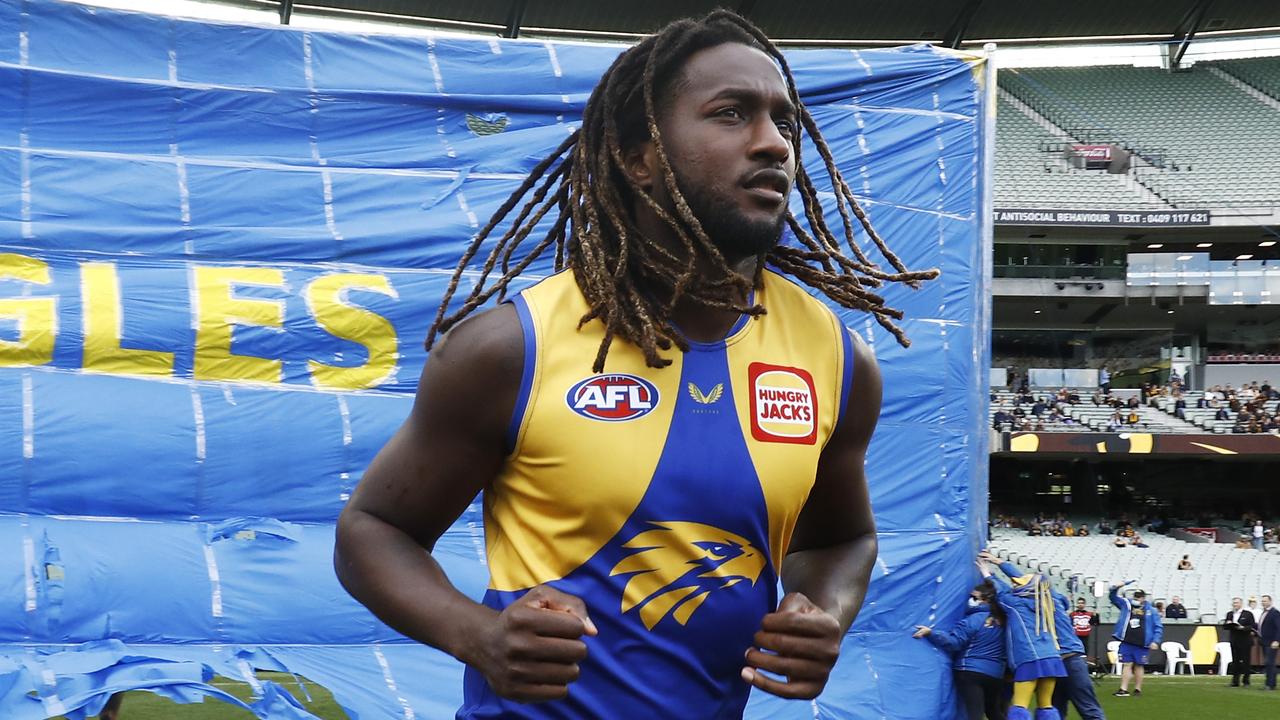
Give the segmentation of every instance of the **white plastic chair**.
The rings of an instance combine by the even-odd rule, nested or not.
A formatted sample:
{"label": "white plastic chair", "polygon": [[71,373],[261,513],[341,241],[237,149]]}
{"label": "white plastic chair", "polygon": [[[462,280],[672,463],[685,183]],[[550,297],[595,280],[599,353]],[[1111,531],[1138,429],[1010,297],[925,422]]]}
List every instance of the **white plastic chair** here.
{"label": "white plastic chair", "polygon": [[1119,641],[1112,640],[1107,643],[1108,656],[1114,658],[1112,668],[1112,674],[1116,675],[1120,675],[1122,670],[1118,652],[1120,644]]}
{"label": "white plastic chair", "polygon": [[1166,654],[1166,675],[1176,675],[1179,665],[1183,666],[1188,670],[1189,674],[1194,675],[1194,666],[1191,654],[1187,648],[1180,643],[1171,641],[1168,641],[1161,644],[1161,650]]}
{"label": "white plastic chair", "polygon": [[1219,658],[1218,671],[1218,676],[1224,676],[1228,674],[1229,665],[1232,661],[1231,645],[1227,642],[1219,642],[1214,646]]}

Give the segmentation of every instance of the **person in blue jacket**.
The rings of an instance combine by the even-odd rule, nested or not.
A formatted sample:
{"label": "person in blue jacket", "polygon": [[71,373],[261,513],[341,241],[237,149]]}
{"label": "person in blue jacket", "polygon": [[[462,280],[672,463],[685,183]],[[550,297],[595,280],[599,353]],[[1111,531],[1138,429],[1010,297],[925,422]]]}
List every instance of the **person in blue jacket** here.
{"label": "person in blue jacket", "polygon": [[995,586],[985,581],[971,590],[965,617],[950,631],[935,631],[927,626],[917,626],[912,637],[925,639],[952,655],[955,684],[968,720],[982,720],[984,713],[987,720],[1006,720],[1004,709],[1004,677],[1006,661],[1005,634],[1006,614],[997,602]]}
{"label": "person in blue jacket", "polygon": [[980,572],[996,586],[998,603],[1007,614],[1006,641],[1007,663],[1014,673],[1013,701],[1007,715],[1008,720],[1032,720],[1030,709],[1033,696],[1036,704],[1035,720],[1060,720],[1061,716],[1051,703],[1057,679],[1067,675],[1060,653],[1054,616],[1054,606],[1048,582],[1039,573],[1011,578],[1012,586],[993,576],[990,563],[997,560],[985,550],[977,561]]}
{"label": "person in blue jacket", "polygon": [[1146,663],[1149,651],[1158,649],[1163,636],[1163,626],[1161,617],[1147,600],[1143,590],[1135,590],[1131,601],[1118,593],[1120,589],[1135,581],[1131,580],[1111,586],[1110,601],[1121,611],[1112,637],[1120,642],[1118,653],[1122,668],[1120,687],[1114,694],[1119,697],[1130,697],[1128,689],[1131,678],[1134,684],[1134,695],[1140,696]]}
{"label": "person in blue jacket", "polygon": [[[1076,634],[1070,615],[1071,605],[1068,598],[1056,590],[1051,589],[1050,593],[1053,603],[1055,629],[1061,658],[1067,673],[1066,677],[1056,684],[1053,696],[1053,704],[1063,719],[1067,717],[1068,702],[1072,703],[1083,720],[1105,720],[1105,715],[1097,699],[1092,680],[1089,675],[1083,642]],[[1005,562],[998,566],[1011,580],[1023,576],[1015,565]]]}

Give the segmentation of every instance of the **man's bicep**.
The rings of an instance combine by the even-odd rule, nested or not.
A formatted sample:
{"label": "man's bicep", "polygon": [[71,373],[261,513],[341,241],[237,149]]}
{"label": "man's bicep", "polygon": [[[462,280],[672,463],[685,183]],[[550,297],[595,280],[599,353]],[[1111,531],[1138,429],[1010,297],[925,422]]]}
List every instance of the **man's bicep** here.
{"label": "man's bicep", "polygon": [[880,414],[882,386],[878,365],[871,350],[853,333],[853,382],[837,427],[820,457],[814,486],[798,520],[791,546],[792,551],[832,546],[876,531],[869,496],[865,468],[866,451]]}
{"label": "man's bicep", "polygon": [[410,416],[372,461],[348,505],[348,512],[364,512],[395,526],[429,549],[482,489],[498,474],[506,455],[505,433],[515,401],[523,355],[518,321],[510,306],[503,306],[460,325],[433,350],[424,369],[417,396]]}

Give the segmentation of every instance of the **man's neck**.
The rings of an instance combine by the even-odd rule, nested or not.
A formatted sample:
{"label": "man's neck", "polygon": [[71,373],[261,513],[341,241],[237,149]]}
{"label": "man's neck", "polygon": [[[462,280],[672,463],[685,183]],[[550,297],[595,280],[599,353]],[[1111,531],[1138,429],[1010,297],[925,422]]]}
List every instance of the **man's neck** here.
{"label": "man's neck", "polygon": [[[740,318],[740,313],[730,310],[712,307],[696,302],[686,296],[679,301],[673,309],[670,320],[688,340],[695,342],[715,342],[724,339]],[[752,283],[759,260],[755,255],[738,260],[730,260],[726,258],[729,269],[735,274]],[[745,305],[751,299],[749,293],[736,293],[738,302]],[[703,275],[709,274],[704,270]]]}

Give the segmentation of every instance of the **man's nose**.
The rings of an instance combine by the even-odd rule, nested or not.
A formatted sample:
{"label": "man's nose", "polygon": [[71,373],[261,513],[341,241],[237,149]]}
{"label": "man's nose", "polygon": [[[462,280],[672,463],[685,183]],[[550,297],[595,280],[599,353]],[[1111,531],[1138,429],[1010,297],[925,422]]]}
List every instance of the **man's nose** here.
{"label": "man's nose", "polygon": [[763,118],[757,125],[753,137],[752,155],[766,157],[780,164],[786,164],[790,157],[792,149],[792,141],[789,133],[785,131],[771,118]]}

